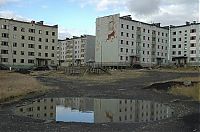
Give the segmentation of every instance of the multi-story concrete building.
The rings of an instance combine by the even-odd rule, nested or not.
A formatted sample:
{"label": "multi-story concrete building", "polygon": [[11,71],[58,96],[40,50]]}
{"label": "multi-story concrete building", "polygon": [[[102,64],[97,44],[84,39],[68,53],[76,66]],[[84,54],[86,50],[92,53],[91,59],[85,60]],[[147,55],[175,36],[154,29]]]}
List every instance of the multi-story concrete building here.
{"label": "multi-story concrete building", "polygon": [[59,63],[59,65],[60,65],[65,62],[70,62],[71,64],[72,60],[73,59],[69,59],[72,58],[72,51],[73,47],[72,40],[71,40],[68,38],[64,39],[66,40],[58,40],[57,51],[57,59]]}
{"label": "multi-story concrete building", "polygon": [[9,66],[18,68],[22,68],[35,66],[52,65],[57,65],[57,58],[56,54],[57,54],[56,48],[58,41],[58,25],[51,26],[43,24],[43,21],[37,22],[33,21],[29,22],[19,21],[17,20],[0,18],[0,44],[0,63]]}
{"label": "multi-story concrete building", "polygon": [[95,57],[95,36],[89,35],[84,35],[80,37],[73,36],[73,38],[64,40],[61,40],[60,42],[62,46],[61,45],[60,52],[57,54],[61,54],[61,57],[64,61],[65,62],[61,64],[64,66],[79,65],[84,65],[88,62],[89,62],[93,61],[94,63]]}
{"label": "multi-story concrete building", "polygon": [[168,38],[169,36],[169,32],[168,27],[161,27],[159,23],[154,24],[150,24],[133,20],[130,15],[126,16],[120,17],[120,14],[113,15],[97,18],[96,23],[96,42],[95,61],[105,66],[129,66],[135,64],[139,64],[143,66],[150,66],[159,64],[160,65],[166,65],[168,62],[168,54],[169,42]]}
{"label": "multi-story concrete building", "polygon": [[169,52],[170,58],[170,62],[177,65],[184,65],[186,64],[194,66],[199,65],[200,59],[200,46],[199,41],[200,37],[200,23],[198,23],[195,21],[192,23],[188,22],[187,21],[185,25],[177,26],[170,26],[170,30],[171,34],[170,35],[171,39],[170,46],[170,54]]}

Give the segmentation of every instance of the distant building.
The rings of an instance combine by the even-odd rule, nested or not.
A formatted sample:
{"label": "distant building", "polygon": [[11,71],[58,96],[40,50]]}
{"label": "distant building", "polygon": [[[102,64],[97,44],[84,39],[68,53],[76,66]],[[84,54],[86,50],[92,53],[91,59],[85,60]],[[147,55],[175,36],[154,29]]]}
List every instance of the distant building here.
{"label": "distant building", "polygon": [[96,19],[96,43],[95,60],[97,63],[101,63],[105,66],[128,66],[136,64],[139,64],[145,67],[156,65],[167,65],[168,63],[169,36],[169,32],[168,27],[161,27],[159,23],[151,24],[146,23],[133,20],[130,15],[126,16],[120,17],[120,13],[115,15],[101,17]]}
{"label": "distant building", "polygon": [[37,22],[33,21],[29,22],[19,21],[17,20],[0,18],[0,46],[0,64],[17,68],[26,68],[34,66],[53,65],[53,66],[57,65],[56,47],[58,42],[58,25],[51,26],[43,24],[43,21]]}
{"label": "distant building", "polygon": [[60,46],[61,44],[60,51],[56,54],[59,54],[56,56],[60,56],[60,59],[63,63],[60,65],[64,66],[81,65],[85,65],[86,63],[91,61],[94,62],[95,58],[95,36],[89,35],[84,35],[80,37],[73,36],[73,38],[64,40],[59,40]]}
{"label": "distant building", "polygon": [[72,63],[72,53],[73,47],[72,40],[71,40],[68,38],[64,39],[66,40],[58,40],[57,51],[57,59],[59,63],[59,65],[60,65],[65,62]]}
{"label": "distant building", "polygon": [[188,65],[195,66],[199,65],[200,59],[200,45],[199,41],[200,37],[200,23],[198,23],[195,21],[192,23],[188,22],[187,21],[185,25],[177,26],[171,26],[170,29],[171,33],[170,54],[170,61],[172,64],[181,65]]}

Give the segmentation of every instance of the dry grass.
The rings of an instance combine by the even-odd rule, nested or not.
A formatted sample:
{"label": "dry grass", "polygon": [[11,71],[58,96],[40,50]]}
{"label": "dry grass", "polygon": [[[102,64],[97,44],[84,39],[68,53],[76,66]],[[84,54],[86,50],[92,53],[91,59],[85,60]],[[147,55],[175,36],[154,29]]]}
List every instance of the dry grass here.
{"label": "dry grass", "polygon": [[183,77],[185,78],[181,78],[174,80],[177,81],[191,81],[200,82],[200,77]]}
{"label": "dry grass", "polygon": [[48,88],[39,83],[35,78],[30,77],[32,76],[23,75],[18,73],[14,73],[6,71],[0,71],[0,101],[4,101],[9,99],[10,98],[14,98],[25,95],[32,92],[43,91],[44,91]]}
{"label": "dry grass", "polygon": [[157,71],[170,72],[187,72],[185,73],[190,72],[200,72],[200,68],[198,67],[177,67],[179,68],[175,67],[163,67],[159,69],[154,70]]}
{"label": "dry grass", "polygon": [[47,76],[49,77],[58,78],[62,78],[66,80],[79,80],[83,82],[88,83],[89,86],[89,83],[97,84],[108,83],[113,83],[123,79],[130,78],[137,78],[142,76],[146,73],[140,71],[128,70],[121,71],[117,70],[115,71],[111,71],[111,75],[105,74],[98,75],[94,74],[87,74],[83,76],[71,76],[67,75],[63,72],[59,71],[53,72],[47,72],[46,74],[42,74]]}
{"label": "dry grass", "polygon": [[195,84],[194,86],[187,86],[189,87],[183,86],[176,86],[172,88],[171,87],[170,93],[174,94],[175,95],[182,95],[186,96],[191,97],[195,100],[198,101],[200,101],[200,83],[197,83],[199,84]]}

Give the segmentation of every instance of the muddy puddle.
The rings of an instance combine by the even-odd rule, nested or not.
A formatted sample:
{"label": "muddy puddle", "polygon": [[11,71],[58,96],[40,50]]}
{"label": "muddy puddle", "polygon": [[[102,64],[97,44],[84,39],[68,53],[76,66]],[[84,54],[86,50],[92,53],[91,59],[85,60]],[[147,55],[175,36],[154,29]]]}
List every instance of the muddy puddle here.
{"label": "muddy puddle", "polygon": [[142,100],[120,99],[109,99],[87,98],[77,98],[68,97],[64,98],[49,98],[37,99],[31,102],[27,102],[17,106],[12,110],[15,115],[23,116],[36,119],[57,121],[66,122],[72,122],[95,123],[110,123],[108,122],[117,123],[134,123],[151,122],[161,120],[172,117],[174,115],[174,111],[166,105],[154,102]]}

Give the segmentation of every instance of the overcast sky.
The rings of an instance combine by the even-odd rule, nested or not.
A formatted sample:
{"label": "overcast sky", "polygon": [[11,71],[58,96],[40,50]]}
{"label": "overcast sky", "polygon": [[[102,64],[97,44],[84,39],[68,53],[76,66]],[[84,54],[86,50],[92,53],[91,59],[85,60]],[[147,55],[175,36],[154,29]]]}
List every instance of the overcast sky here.
{"label": "overcast sky", "polygon": [[73,36],[78,36],[84,34],[88,34],[95,35],[95,21],[97,17],[107,16],[108,15],[120,13],[122,17],[122,15],[127,15],[132,14],[133,19],[142,21],[150,23],[155,22],[159,22],[163,25],[178,25],[183,24],[187,21],[199,21],[199,0],[0,0],[0,17],[7,18],[14,18],[14,19],[30,21],[32,20],[39,21],[43,20],[47,24],[53,25],[58,24],[59,26],[59,39]]}

